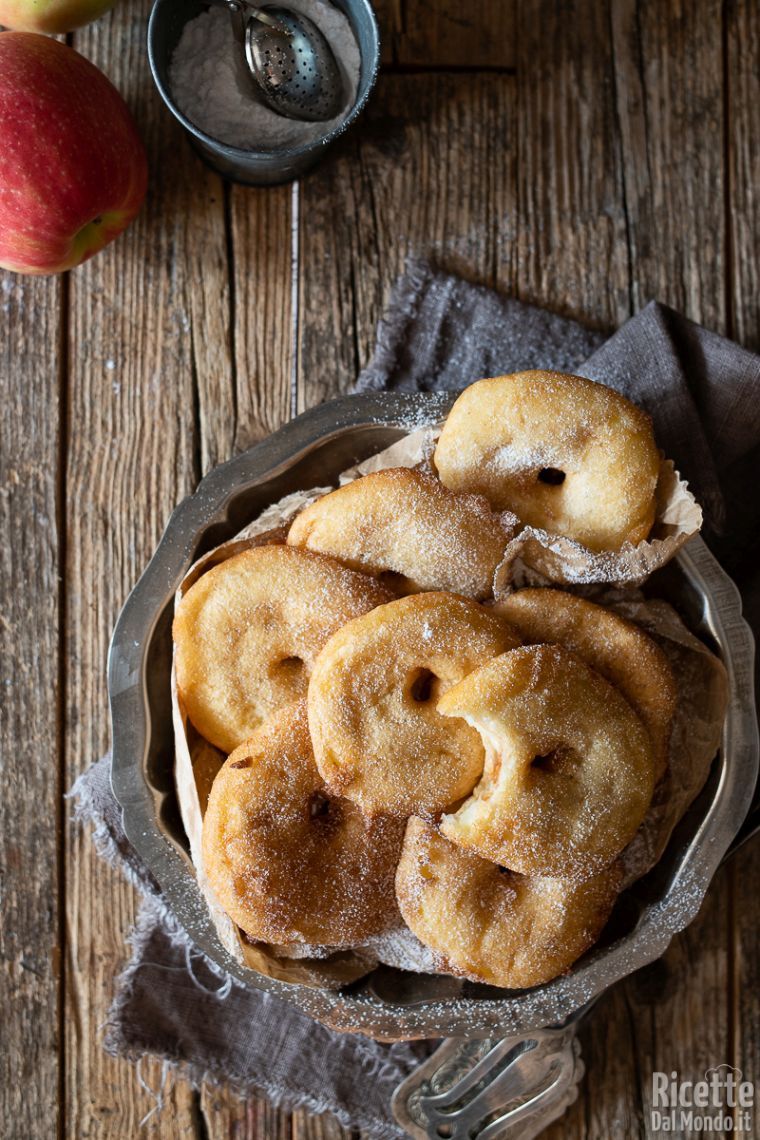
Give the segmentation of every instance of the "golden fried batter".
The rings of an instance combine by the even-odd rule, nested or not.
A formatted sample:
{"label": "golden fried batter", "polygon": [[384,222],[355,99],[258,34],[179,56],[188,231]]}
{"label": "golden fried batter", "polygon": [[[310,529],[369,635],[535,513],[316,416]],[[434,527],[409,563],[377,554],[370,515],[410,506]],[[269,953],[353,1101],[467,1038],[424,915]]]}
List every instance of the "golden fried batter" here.
{"label": "golden fried batter", "polygon": [[371,473],[348,484],[314,502],[295,518],[288,536],[288,544],[329,554],[352,568],[393,581],[399,594],[443,589],[482,601],[493,594],[494,573],[515,530],[493,513],[483,496],[452,492],[431,475],[407,468],[394,468]]}
{"label": "golden fried batter", "polygon": [[503,621],[473,601],[451,594],[440,592],[413,595],[393,601],[351,622],[331,638],[316,660],[309,687],[309,717],[317,764],[324,779],[337,792],[353,800],[367,813],[386,812],[403,815],[441,811],[470,792],[482,771],[484,751],[477,733],[462,721],[444,719],[435,709],[439,697],[474,669],[519,641]]}
{"label": "golden fried batter", "polygon": [[486,749],[485,773],[472,794],[454,814],[442,817],[440,830],[446,837],[511,870],[528,875],[585,879],[610,864],[634,836],[649,806],[654,786],[654,761],[650,737],[640,718],[619,691],[576,655],[559,646],[522,646],[477,669],[440,699],[437,710],[447,716],[462,718],[479,731]]}
{"label": "golden fried batter", "polygon": [[447,417],[435,453],[435,463],[442,482],[453,490],[482,493],[496,510],[512,510],[522,522],[574,539],[593,551],[617,551],[627,542],[635,544],[647,538],[655,519],[655,493],[660,463],[649,416],[615,391],[585,378],[555,372],[531,371],[477,381],[462,392]]}
{"label": "golden fried batter", "polygon": [[667,657],[653,639],[640,627],[611,610],[561,590],[547,589],[522,589],[492,607],[519,632],[525,644],[560,644],[575,652],[589,665],[619,689],[641,718],[650,734],[654,752],[656,781],[661,778],[667,766],[670,737],[677,696],[676,683]]}
{"label": "golden fried batter", "polygon": [[418,938],[440,956],[441,965],[469,979],[508,988],[535,987],[566,971],[597,940],[611,912],[620,885],[620,872],[616,865],[581,883],[555,878],[519,876],[449,841],[420,819],[410,819],[396,878],[396,892],[403,918]]}
{"label": "golden fried batter", "polygon": [[203,861],[207,877],[223,908],[250,938],[277,943],[298,942],[345,948],[381,933],[398,919],[394,895],[394,876],[404,831],[400,822],[381,817],[367,819],[353,803],[329,795],[315,766],[309,735],[305,701],[281,710],[231,754],[213,784],[203,825]]}
{"label": "golden fried batter", "polygon": [[228,754],[243,741],[272,713],[305,695],[313,662],[328,638],[345,623],[393,596],[375,580],[350,570],[325,556],[280,545],[267,545],[242,552],[211,568],[195,582],[179,604],[173,623],[178,692],[190,719],[201,735]]}

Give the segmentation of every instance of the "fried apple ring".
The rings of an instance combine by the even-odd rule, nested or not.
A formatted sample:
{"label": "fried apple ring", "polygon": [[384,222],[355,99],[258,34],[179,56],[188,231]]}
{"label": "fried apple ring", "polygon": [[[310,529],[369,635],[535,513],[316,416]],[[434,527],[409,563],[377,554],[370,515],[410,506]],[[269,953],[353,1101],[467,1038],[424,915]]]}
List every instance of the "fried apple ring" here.
{"label": "fried apple ring", "polygon": [[578,541],[593,551],[617,551],[626,543],[638,543],[648,537],[655,518],[655,490],[661,465],[649,417],[617,392],[593,381],[556,372],[531,371],[477,381],[457,398],[442,429],[433,460],[443,483],[454,490],[482,493],[496,510],[512,510],[523,522]]}
{"label": "fried apple ring", "polygon": [[249,737],[274,711],[305,696],[313,661],[329,637],[347,622],[393,596],[376,581],[350,570],[325,556],[280,545],[267,545],[244,551],[211,568],[194,583],[179,604],[173,624],[177,689],[191,722],[204,737],[227,754]]}
{"label": "fried apple ring", "polygon": [[578,656],[560,646],[522,646],[477,669],[439,699],[438,712],[464,720],[479,731],[486,749],[484,773],[473,793],[455,813],[441,818],[441,832],[448,838],[511,870],[527,875],[584,879],[610,864],[634,836],[649,806],[654,786],[654,762],[652,744],[644,724],[620,692]]}
{"label": "fried apple ring", "polygon": [[503,621],[474,602],[446,592],[415,594],[388,603],[346,625],[328,641],[315,663],[308,691],[309,718],[318,769],[332,790],[353,800],[368,814],[388,813],[406,816],[440,811],[470,793],[482,771],[484,752],[478,734],[463,721],[445,719],[435,709],[439,697],[479,665],[517,644],[517,638]]}
{"label": "fried apple ring", "polygon": [[664,774],[668,761],[668,751],[677,697],[676,683],[667,656],[643,629],[611,610],[561,590],[546,588],[527,588],[518,591],[493,606],[494,611],[504,617],[519,633],[526,644],[560,644],[575,652],[589,665],[618,688],[641,718],[651,737],[654,753],[656,782]]}
{"label": "fried apple ring", "polygon": [[596,942],[611,913],[620,886],[621,874],[617,864],[580,883],[564,879],[525,876],[514,873],[450,842],[422,819],[410,819],[396,876],[396,893],[403,918],[416,936],[439,956],[441,967],[475,981],[508,988],[525,988],[542,984],[567,971],[573,963]]}
{"label": "fried apple ring", "polygon": [[493,513],[483,496],[453,493],[433,476],[408,468],[393,468],[372,473],[349,483],[311,504],[296,517],[288,535],[288,544],[329,554],[353,569],[384,578],[402,594],[442,589],[479,600],[492,596],[494,573],[515,530]]}
{"label": "fried apple ring", "polygon": [[208,880],[222,907],[251,939],[277,943],[301,943],[340,947],[355,945],[386,930],[398,920],[393,882],[404,832],[400,822],[383,817],[366,818],[353,803],[329,795],[315,766],[310,739],[305,701],[279,711],[229,757],[213,783],[203,824],[203,864]]}

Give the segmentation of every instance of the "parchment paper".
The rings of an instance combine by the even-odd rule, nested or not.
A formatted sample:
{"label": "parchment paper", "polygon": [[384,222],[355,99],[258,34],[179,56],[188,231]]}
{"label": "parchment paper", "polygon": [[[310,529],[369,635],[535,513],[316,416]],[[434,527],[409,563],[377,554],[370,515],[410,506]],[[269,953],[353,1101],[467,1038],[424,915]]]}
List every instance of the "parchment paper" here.
{"label": "parchment paper", "polygon": [[[677,822],[704,784],[719,743],[727,696],[725,673],[720,662],[686,628],[668,603],[647,601],[631,590],[613,592],[599,599],[653,632],[670,659],[678,682],[679,700],[671,743],[669,770],[657,789],[646,820],[623,856],[625,887],[646,873],[659,859]],[[199,883],[221,941],[232,957],[258,972],[291,983],[338,989],[371,971],[379,962],[418,972],[436,972],[436,957],[405,926],[352,951],[333,952],[330,948],[301,945],[274,946],[251,942],[223,911],[205,876],[201,844],[202,817],[213,776],[225,757],[199,736],[185,715],[172,670],[172,701],[176,748],[175,776],[180,809]],[[701,511],[671,463],[664,461],[658,486],[658,512],[653,539],[612,556],[596,556],[576,543],[527,527],[508,545],[494,581],[496,597],[524,584],[563,583],[639,583],[671,558],[701,524]],[[289,524],[298,512],[333,488],[321,487],[293,493],[272,505],[233,538],[202,557],[191,567],[177,591],[176,603],[205,570],[253,546],[285,540]],[[431,468],[439,425],[418,429],[383,451],[340,474],[341,485],[370,472],[398,466]]]}
{"label": "parchment paper", "polygon": [[574,540],[527,525],[507,546],[504,559],[496,574],[495,592],[498,597],[522,586],[556,584],[573,585],[594,583],[639,586],[656,570],[671,560],[686,541],[701,529],[702,511],[684,481],[680,479],[671,461],[663,459],[656,488],[657,506],[656,520],[649,538],[636,545],[627,543],[617,552],[594,553]]}

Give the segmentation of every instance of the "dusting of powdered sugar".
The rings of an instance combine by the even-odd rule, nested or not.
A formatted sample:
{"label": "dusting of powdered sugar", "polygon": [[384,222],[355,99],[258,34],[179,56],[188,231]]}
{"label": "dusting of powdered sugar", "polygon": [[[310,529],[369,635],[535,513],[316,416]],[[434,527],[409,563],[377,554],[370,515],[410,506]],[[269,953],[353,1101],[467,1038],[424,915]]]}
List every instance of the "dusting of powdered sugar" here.
{"label": "dusting of powdered sugar", "polygon": [[[705,889],[702,868],[680,867],[675,885],[650,911],[644,937],[631,936],[616,943],[605,974],[604,960],[610,953],[609,946],[593,949],[573,971],[529,992],[480,992],[476,1008],[470,982],[463,982],[463,997],[429,1002],[420,1010],[415,1032],[422,1032],[423,1026],[437,1027],[439,1019],[449,1024],[466,1023],[469,1032],[490,1031],[497,1023],[501,1032],[559,1021],[598,990],[600,977],[623,976],[663,949],[673,932],[688,923],[695,913]],[[408,927],[395,927],[353,951],[369,972],[378,961],[408,971],[426,973],[448,973],[447,964],[421,943]],[[342,474],[340,483],[389,466],[428,467],[439,429],[429,427],[429,410],[421,403],[418,419],[412,414],[404,425],[413,435],[397,442],[394,446]],[[369,989],[351,1010],[352,1028],[360,1033],[376,1030],[377,1019],[388,1013],[385,1001]],[[290,521],[298,509],[324,494],[328,487],[295,495],[268,510],[267,526]],[[643,850],[626,852],[626,885],[641,875],[655,860],[651,843],[646,843]],[[333,948],[303,946],[269,947],[281,958],[325,958],[333,954]],[[689,528],[683,522],[683,503],[672,493],[673,517],[667,517],[668,533]],[[649,624],[647,610],[658,603],[644,603],[639,614],[627,613],[653,634],[660,633],[660,614]],[[321,984],[336,984],[322,979],[320,972],[327,964],[314,967]],[[660,538],[638,548],[663,546]],[[577,592],[584,594],[595,588],[575,586]],[[621,598],[631,601],[631,590],[621,592]],[[421,640],[427,641],[427,622],[421,632]],[[587,570],[578,580],[594,580]],[[670,464],[673,484],[679,480]],[[616,580],[616,575],[607,573],[605,581]],[[604,603],[616,609],[612,597]],[[387,428],[387,422],[378,417],[377,423]],[[557,908],[555,918],[561,920],[561,907]],[[552,551],[561,560],[562,551]],[[660,561],[668,560],[661,552]]]}
{"label": "dusting of powdered sugar", "polygon": [[288,119],[274,112],[251,95],[249,82],[229,14],[223,6],[211,6],[186,24],[170,62],[169,77],[172,96],[179,110],[203,132],[222,143],[242,149],[267,151],[308,144],[325,136],[345,118],[355,102],[361,63],[360,52],[347,17],[326,0],[288,0],[288,7],[312,20],[324,35],[333,51],[342,75],[347,96],[345,107],[338,116],[328,122],[307,122]]}

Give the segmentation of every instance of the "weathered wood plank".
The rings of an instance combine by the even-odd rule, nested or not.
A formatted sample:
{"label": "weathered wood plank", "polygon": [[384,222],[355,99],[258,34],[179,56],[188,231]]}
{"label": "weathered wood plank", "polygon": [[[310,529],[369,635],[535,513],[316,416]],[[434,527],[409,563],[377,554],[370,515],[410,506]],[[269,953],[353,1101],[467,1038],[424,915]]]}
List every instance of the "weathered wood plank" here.
{"label": "weathered wood plank", "polygon": [[758,258],[758,235],[760,231],[760,79],[760,8],[751,0],[734,0],[726,5],[726,61],[728,176],[728,221],[730,248],[729,300],[731,333],[739,342],[756,351],[760,349],[760,315],[758,301],[760,294],[760,262]]}
{"label": "weathered wood plank", "polygon": [[[757,253],[760,207],[760,10],[751,0],[734,0],[726,6],[726,68],[728,168],[728,213],[730,246],[729,305],[729,330],[736,339],[756,351],[760,350],[760,270]],[[760,1081],[760,929],[757,919],[757,900],[760,889],[760,866],[757,837],[732,861],[731,904],[735,938],[729,973],[733,1007],[733,1065],[742,1070],[746,1080]]]}
{"label": "weathered wood plank", "polygon": [[[726,1057],[729,1062],[742,1071],[744,1079],[754,1082],[755,1086],[760,1082],[760,949],[760,928],[757,917],[757,901],[760,888],[760,860],[758,856],[759,837],[755,837],[735,858],[732,866],[731,903],[735,937],[734,952],[727,979],[732,991],[731,996],[734,1012],[733,1056]],[[756,1129],[759,1109],[756,1103],[754,1109],[754,1123]]]}
{"label": "weathered wood plank", "polygon": [[65,396],[59,354],[62,332],[62,286],[59,279],[31,279],[0,272],[1,335],[0,345],[0,526],[4,539],[0,546],[0,770],[4,792],[0,804],[0,892],[3,901],[0,928],[0,1008],[3,1012],[0,1057],[0,1133],[9,1140],[27,1140],[45,1119],[54,1131],[58,1117],[61,948],[59,839],[62,784],[60,741],[59,632],[61,540],[58,513],[62,406]]}
{"label": "weathered wood plank", "polygon": [[510,232],[514,202],[514,81],[510,75],[381,75],[376,95],[356,133],[302,185],[298,385],[299,409],[348,390],[372,352],[376,327],[393,281],[410,253],[429,253],[448,267],[487,283],[509,288],[512,284]]}
{"label": "weathered wood plank", "polygon": [[615,81],[615,98],[623,161],[623,188],[633,310],[639,310],[650,298],[662,301],[720,333],[726,330],[726,273],[727,265],[725,217],[723,68],[720,1],[662,4],[624,0],[610,5]]}
{"label": "weathered wood plank", "polygon": [[396,38],[400,33],[402,24],[401,7],[402,0],[378,0],[373,5],[378,23],[380,36],[381,56],[381,65],[390,67],[394,61],[395,44]]}
{"label": "weathered wood plank", "polygon": [[[283,1109],[276,1109],[266,1101],[257,1097],[243,1102],[222,1089],[204,1089],[201,1094],[201,1103],[206,1136],[211,1140],[292,1140],[292,1115]],[[313,1135],[313,1140],[322,1140],[318,1133]],[[323,1140],[334,1140],[328,1134]]]}
{"label": "weathered wood plank", "polygon": [[580,0],[560,5],[550,0],[525,0],[517,10],[517,58],[518,186],[516,203],[517,287],[519,297],[604,327],[614,327],[629,315],[629,272],[618,131],[612,98],[613,56],[610,40],[608,4]]}
{"label": "weathered wood plank", "polygon": [[350,1140],[352,1133],[342,1127],[332,1115],[326,1114],[315,1116],[305,1112],[297,1112],[292,1114],[292,1140]]}
{"label": "weathered wood plank", "polygon": [[221,179],[188,153],[184,142],[181,174],[186,181],[179,195],[173,190],[171,204],[176,211],[176,274],[185,297],[179,318],[190,340],[189,360],[196,442],[195,477],[199,477],[231,455],[237,401],[232,353],[233,326],[232,291],[228,261],[228,224],[225,211],[226,189]]}
{"label": "weathered wood plank", "polygon": [[240,451],[282,425],[290,417],[295,343],[293,330],[292,287],[292,204],[299,191],[290,186],[257,189],[230,187],[230,230],[233,268],[235,421],[231,439],[233,451]]}
{"label": "weathered wood plank", "polygon": [[350,1140],[352,1133],[342,1128],[330,1114],[316,1116],[304,1111],[289,1112],[284,1109],[275,1109],[263,1099],[252,1098],[248,1101],[240,1101],[223,1089],[204,1089],[200,1097],[204,1123],[208,1140],[287,1140]]}
{"label": "weathered wood plank", "polygon": [[453,0],[384,0],[377,8],[384,48],[383,62],[422,68],[512,69],[515,65],[517,51],[515,25],[517,0],[471,0],[465,5]]}
{"label": "weathered wood plank", "polygon": [[[174,504],[193,487],[203,465],[213,462],[226,444],[215,417],[214,395],[229,378],[228,320],[229,312],[223,197],[219,180],[207,173],[161,105],[151,85],[143,46],[148,4],[120,8],[76,37],[76,46],[109,73],[135,111],[149,151],[151,181],[147,205],[133,227],[119,241],[70,277],[70,402],[67,481],[66,652],[69,701],[66,712],[67,781],[105,749],[108,742],[105,665],[109,634],[121,603],[149,557]],[[136,913],[134,892],[95,856],[89,837],[69,826],[66,841],[68,928],[66,1048],[66,1132],[79,1137],[134,1135],[155,1101],[141,1090],[134,1066],[103,1054],[99,1027],[106,1017],[115,974],[127,953],[123,939]],[[149,1121],[162,1134],[195,1134],[197,1121],[189,1088],[169,1082],[162,1113]],[[141,1066],[142,1077],[153,1090],[161,1086],[161,1065],[150,1061]],[[205,411],[206,433],[198,431],[198,410]]]}

